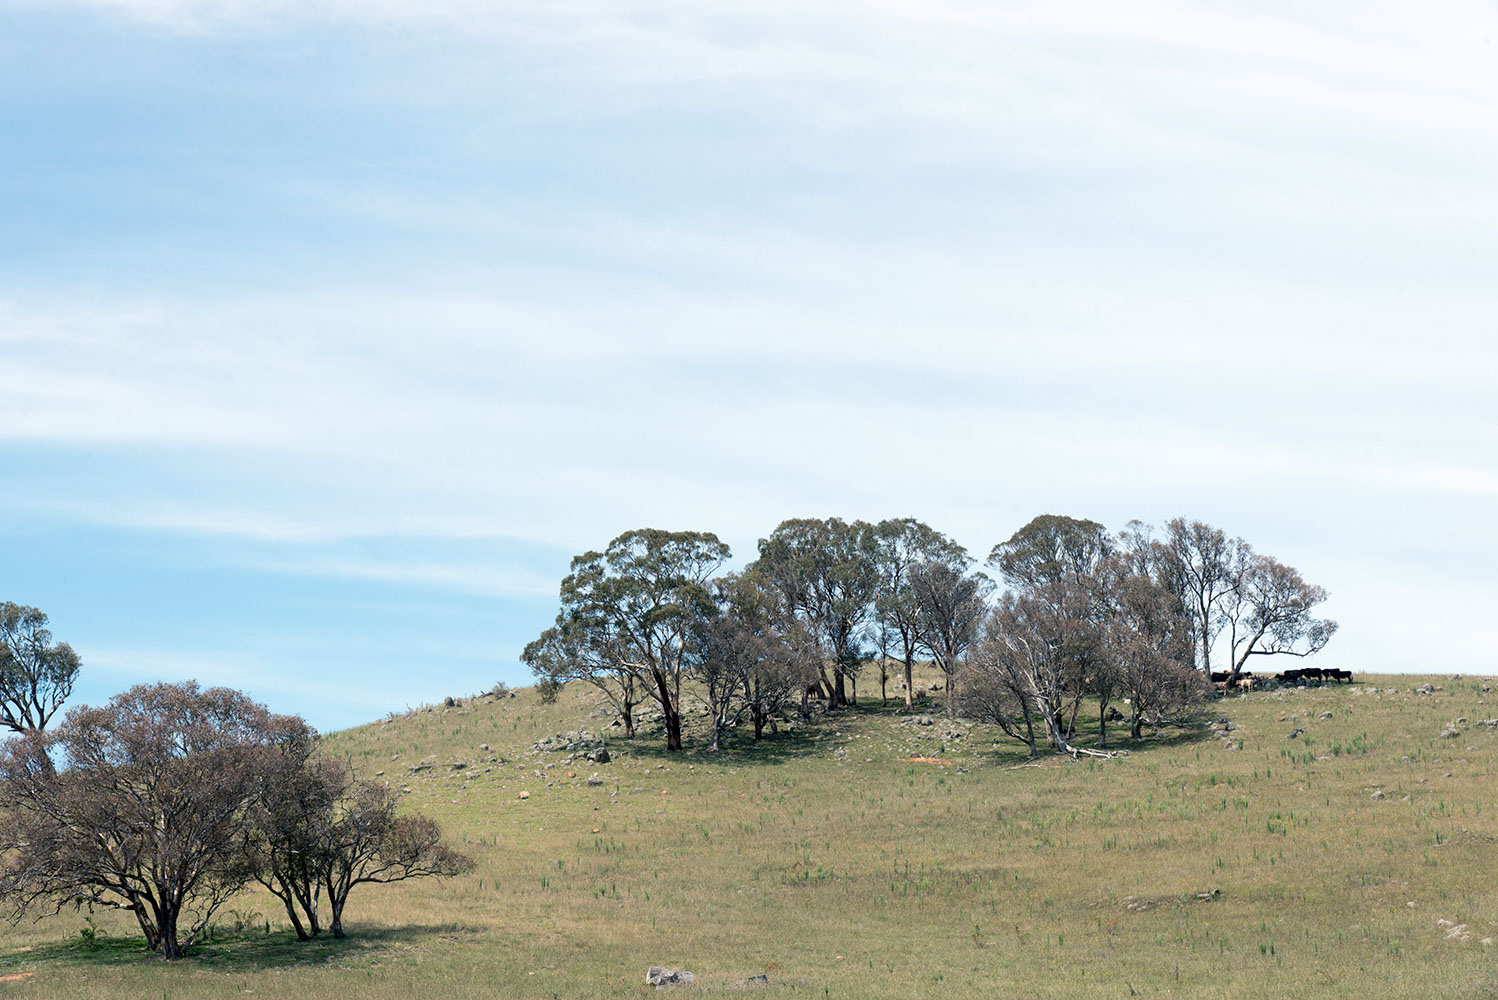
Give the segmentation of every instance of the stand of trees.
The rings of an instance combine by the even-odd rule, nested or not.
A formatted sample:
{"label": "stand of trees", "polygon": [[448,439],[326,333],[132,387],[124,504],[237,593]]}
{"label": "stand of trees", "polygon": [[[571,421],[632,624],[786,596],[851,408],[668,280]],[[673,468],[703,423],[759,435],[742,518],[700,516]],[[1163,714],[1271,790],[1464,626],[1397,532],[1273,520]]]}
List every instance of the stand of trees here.
{"label": "stand of trees", "polygon": [[991,550],[986,564],[1007,586],[1002,595],[961,546],[916,518],[848,522],[838,518],[786,520],[758,544],[758,558],[742,572],[713,576],[729,559],[729,549],[710,533],[645,530],[621,534],[604,552],[579,555],[563,584],[557,624],[525,649],[522,658],[545,683],[587,679],[606,693],[630,737],[635,731],[633,709],[647,696],[659,704],[669,750],[681,750],[681,681],[693,676],[706,691],[714,750],[726,730],[747,716],[758,740],[795,699],[816,692],[832,711],[855,703],[859,670],[878,654],[882,696],[891,657],[902,665],[906,708],[914,708],[913,664],[926,658],[945,673],[949,716],[961,711],[993,722],[1036,754],[1042,745],[1070,753],[1082,705],[1093,698],[1099,710],[1100,742],[1106,747],[1109,719],[1123,703],[1131,736],[1209,696],[1213,646],[1227,650],[1232,681],[1254,656],[1311,656],[1325,647],[1338,625],[1314,615],[1327,591],[1306,583],[1295,570],[1200,522],[1172,519],[1159,539],[1148,526],[1134,521],[1115,536],[1098,522],[1048,514],[1036,518]]}
{"label": "stand of trees", "polygon": [[178,959],[199,940],[220,906],[252,881],[259,881],[282,899],[300,938],[320,932],[320,901],[326,901],[332,932],[341,937],[343,912],[350,890],[360,883],[465,872],[472,862],[442,845],[436,823],[419,817],[396,817],[385,787],[355,782],[346,765],[324,760],[316,752],[316,733],[299,717],[273,714],[237,691],[187,684],[140,685],[112,698],[106,706],[74,708],[54,731],[30,730],[11,740],[0,754],[3,812],[0,896],[12,907],[12,919],[73,904],[122,909],[135,916],[148,946],[166,959]]}

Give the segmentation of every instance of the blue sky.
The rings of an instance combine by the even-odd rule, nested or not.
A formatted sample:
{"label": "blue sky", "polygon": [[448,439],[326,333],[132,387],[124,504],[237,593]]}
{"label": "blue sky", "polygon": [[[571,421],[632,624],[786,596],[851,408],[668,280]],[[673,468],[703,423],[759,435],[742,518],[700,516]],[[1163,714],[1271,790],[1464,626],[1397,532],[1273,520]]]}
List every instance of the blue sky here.
{"label": "blue sky", "polygon": [[516,654],[549,620],[570,557],[641,525],[717,531],[741,559],[785,516],[921,517],[981,554],[1041,511],[1090,517],[1114,527],[1186,514],[1237,533],[1329,589],[1342,630],[1322,659],[1353,670],[1494,672],[1483,625],[1497,602],[1498,398],[1498,72],[1498,16],[1488,4],[1058,3],[378,0],[0,0],[0,599],[40,606],[86,661],[78,700],[99,701],[134,681],[187,678],[234,685],[329,730],[525,675]]}

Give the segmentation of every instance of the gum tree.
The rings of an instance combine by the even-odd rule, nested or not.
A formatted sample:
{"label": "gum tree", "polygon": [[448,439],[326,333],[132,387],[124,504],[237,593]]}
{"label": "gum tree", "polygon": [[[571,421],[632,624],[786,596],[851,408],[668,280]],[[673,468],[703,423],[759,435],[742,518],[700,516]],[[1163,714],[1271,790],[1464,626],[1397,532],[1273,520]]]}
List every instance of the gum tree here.
{"label": "gum tree", "polygon": [[105,707],[75,707],[53,733],[28,733],[9,742],[0,761],[6,799],[5,835],[6,859],[0,874],[0,897],[10,902],[15,920],[32,911],[79,903],[125,910],[135,916],[149,948],[167,959],[178,959],[197,941],[219,907],[249,879],[246,856],[255,811],[280,774],[309,754],[314,733],[300,717],[274,715],[239,692],[223,688],[201,689],[190,683],[140,685],[112,698]]}
{"label": "gum tree", "polygon": [[0,604],[0,725],[19,734],[43,730],[70,695],[81,663],[78,655],[67,643],[56,643],[47,627],[49,617],[37,608],[6,602]]}
{"label": "gum tree", "polygon": [[642,529],[627,532],[612,540],[604,552],[589,552],[575,557],[560,587],[561,608],[553,634],[526,648],[534,667],[544,652],[550,669],[571,669],[577,677],[617,676],[621,693],[632,678],[660,706],[669,750],[682,750],[681,684],[691,666],[692,644],[701,621],[713,613],[708,581],[730,556],[730,548],[711,533]]}

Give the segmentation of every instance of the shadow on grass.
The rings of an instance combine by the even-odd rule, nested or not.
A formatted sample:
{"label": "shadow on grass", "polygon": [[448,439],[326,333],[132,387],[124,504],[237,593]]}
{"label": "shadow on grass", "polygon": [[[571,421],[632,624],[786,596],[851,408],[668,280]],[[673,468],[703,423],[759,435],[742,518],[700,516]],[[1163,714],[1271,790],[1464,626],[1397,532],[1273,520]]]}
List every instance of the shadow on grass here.
{"label": "shadow on grass", "polygon": [[609,743],[611,750],[626,752],[637,758],[679,763],[739,766],[776,766],[823,751],[818,738],[838,729],[839,725],[861,718],[891,718],[911,714],[922,714],[922,708],[907,714],[902,703],[883,706],[865,701],[829,712],[813,712],[809,718],[797,718],[794,729],[787,729],[782,721],[778,732],[773,732],[767,727],[762,740],[754,741],[752,725],[744,722],[725,733],[720,749],[715,752],[709,749],[709,733],[699,717],[692,718],[683,739],[684,747],[681,751],[666,751],[663,734],[653,725],[630,741],[614,736]]}
{"label": "shadow on grass", "polygon": [[[743,724],[728,731],[718,752],[708,750],[708,734],[699,717],[689,719],[682,751],[667,751],[659,727],[644,728],[633,740],[611,739],[610,748],[641,760],[697,765],[715,764],[736,767],[775,766],[826,753],[827,745],[821,740],[854,720],[895,720],[928,714],[937,727],[948,724],[941,701],[918,703],[914,710],[907,710],[901,700],[884,705],[866,700],[825,713],[815,712],[807,719],[798,720],[795,728],[765,733],[764,739],[753,741],[751,727]],[[1115,722],[1108,727],[1107,751],[1126,750],[1132,755],[1211,741],[1213,734],[1204,724],[1210,712],[1210,706],[1197,713],[1186,715],[1137,739],[1129,737],[1127,723]],[[1045,747],[1043,727],[1036,727],[1041,756],[1032,759],[1023,743],[1004,735],[997,727],[981,724],[986,735],[990,729],[994,742],[992,750],[980,750],[982,736],[959,748],[943,746],[931,752],[938,756],[950,750],[968,758],[975,755],[986,763],[1009,766],[1066,758]],[[1077,732],[1070,742],[1079,747],[1099,750],[1099,719],[1084,714],[1077,719]],[[969,725],[975,720],[959,717],[958,722]]]}
{"label": "shadow on grass", "polygon": [[[219,971],[253,971],[309,965],[344,958],[377,959],[382,953],[399,948],[418,948],[428,943],[478,934],[478,929],[456,924],[356,927],[341,941],[327,934],[303,943],[288,929],[265,933],[253,930],[217,935],[213,940],[197,943],[181,961],[185,966],[210,968]],[[145,946],[144,939],[114,935],[37,945],[23,955],[9,956],[27,963],[53,963],[76,967],[114,967],[147,963],[165,963]]]}

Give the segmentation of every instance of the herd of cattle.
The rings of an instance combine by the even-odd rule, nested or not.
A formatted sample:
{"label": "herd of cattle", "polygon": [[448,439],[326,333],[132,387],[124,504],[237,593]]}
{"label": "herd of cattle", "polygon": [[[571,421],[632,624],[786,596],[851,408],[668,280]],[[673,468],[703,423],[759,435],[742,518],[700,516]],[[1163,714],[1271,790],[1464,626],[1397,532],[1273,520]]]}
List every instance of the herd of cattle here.
{"label": "herd of cattle", "polygon": [[1288,670],[1273,676],[1257,676],[1247,671],[1239,673],[1235,680],[1230,672],[1211,672],[1211,679],[1219,693],[1225,693],[1230,686],[1240,690],[1248,691],[1274,684],[1292,685],[1329,682],[1352,682],[1352,671],[1330,668],[1310,667],[1296,670]]}

